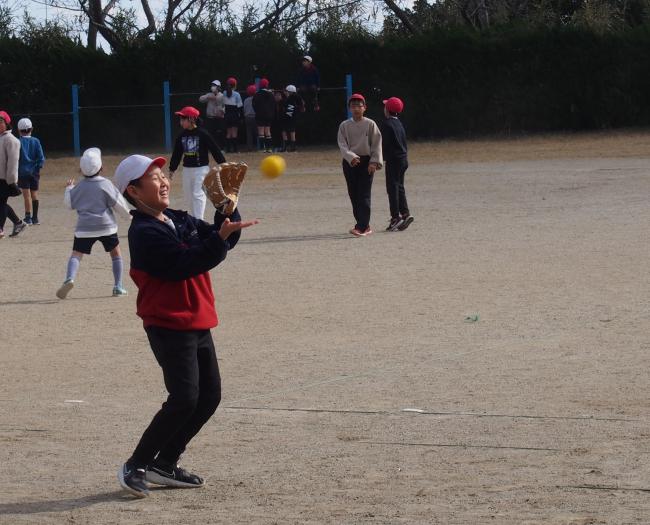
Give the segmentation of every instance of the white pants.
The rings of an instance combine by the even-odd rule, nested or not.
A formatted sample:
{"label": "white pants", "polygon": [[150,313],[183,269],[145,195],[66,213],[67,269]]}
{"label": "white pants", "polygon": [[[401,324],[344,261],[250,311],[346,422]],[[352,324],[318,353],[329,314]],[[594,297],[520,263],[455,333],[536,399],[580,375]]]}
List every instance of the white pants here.
{"label": "white pants", "polygon": [[201,166],[203,167],[193,168],[183,167],[183,190],[188,213],[196,218],[203,220],[204,213],[206,205],[206,196],[202,188],[202,184],[210,169],[209,166]]}

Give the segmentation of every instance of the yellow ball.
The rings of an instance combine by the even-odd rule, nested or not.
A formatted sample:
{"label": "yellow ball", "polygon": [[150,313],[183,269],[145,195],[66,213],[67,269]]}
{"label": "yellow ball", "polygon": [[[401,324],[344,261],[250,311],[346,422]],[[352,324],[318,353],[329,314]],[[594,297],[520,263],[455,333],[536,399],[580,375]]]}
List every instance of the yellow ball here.
{"label": "yellow ball", "polygon": [[276,178],[280,176],[285,171],[286,167],[286,163],[283,157],[276,155],[271,155],[264,158],[261,162],[260,166],[260,170],[263,175],[268,178]]}

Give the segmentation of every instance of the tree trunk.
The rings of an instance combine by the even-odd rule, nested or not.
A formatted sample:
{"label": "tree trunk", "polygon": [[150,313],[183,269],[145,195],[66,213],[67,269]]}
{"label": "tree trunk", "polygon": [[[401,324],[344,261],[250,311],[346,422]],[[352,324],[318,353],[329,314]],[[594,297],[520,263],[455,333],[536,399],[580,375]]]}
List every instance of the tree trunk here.
{"label": "tree trunk", "polygon": [[97,36],[98,32],[96,27],[89,20],[87,35],[87,46],[89,49],[96,50],[97,48]]}
{"label": "tree trunk", "polygon": [[419,29],[414,26],[409,17],[408,14],[397,5],[394,0],[384,0],[384,2],[389,9],[393,12],[402,23],[407,30],[408,30],[410,34],[415,34],[419,32]]}

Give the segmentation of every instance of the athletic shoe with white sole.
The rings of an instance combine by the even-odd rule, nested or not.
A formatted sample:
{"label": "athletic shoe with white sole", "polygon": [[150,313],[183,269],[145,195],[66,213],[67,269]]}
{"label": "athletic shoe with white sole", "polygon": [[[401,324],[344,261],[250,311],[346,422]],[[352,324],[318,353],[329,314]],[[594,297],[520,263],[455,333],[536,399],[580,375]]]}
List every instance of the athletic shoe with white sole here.
{"label": "athletic shoe with white sole", "polygon": [[145,480],[145,469],[140,468],[136,468],[126,463],[119,469],[117,476],[120,486],[127,491],[137,497],[144,498],[149,495],[149,488]]}
{"label": "athletic shoe with white sole", "polygon": [[414,217],[410,215],[407,215],[409,216],[403,218],[403,222],[398,226],[396,231],[402,231],[408,228],[413,221],[414,221]]}
{"label": "athletic shoe with white sole", "polygon": [[355,227],[349,231],[349,233],[356,237],[364,237],[372,234],[373,230],[369,227],[362,231]]}
{"label": "athletic shoe with white sole", "polygon": [[128,293],[126,289],[125,289],[121,286],[116,286],[113,288],[112,295],[113,297],[124,296],[128,295]]}
{"label": "athletic shoe with white sole", "polygon": [[12,232],[9,237],[15,237],[21,233],[28,225],[25,221],[21,221],[18,223],[14,224]]}
{"label": "athletic shoe with white sole", "polygon": [[392,217],[390,221],[388,226],[385,231],[397,231],[397,228],[405,221],[399,216],[397,217]]}
{"label": "athletic shoe with white sole", "polygon": [[56,295],[59,299],[65,299],[70,291],[74,286],[74,281],[70,279],[69,279],[65,281],[64,282],[61,287],[57,290]]}
{"label": "athletic shoe with white sole", "polygon": [[205,481],[200,477],[187,471],[177,465],[175,466],[155,461],[152,465],[148,466],[146,472],[146,481],[156,484],[179,488],[199,488],[205,486]]}

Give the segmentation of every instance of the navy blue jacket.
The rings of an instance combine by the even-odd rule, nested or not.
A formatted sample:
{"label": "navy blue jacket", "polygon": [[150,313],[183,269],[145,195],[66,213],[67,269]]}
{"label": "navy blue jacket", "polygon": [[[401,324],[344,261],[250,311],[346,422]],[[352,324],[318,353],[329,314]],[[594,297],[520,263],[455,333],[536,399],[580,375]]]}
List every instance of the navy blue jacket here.
{"label": "navy blue jacket", "polygon": [[[128,234],[131,262],[130,274],[138,288],[137,313],[143,320],[145,326],[158,326],[179,330],[203,330],[212,328],[219,323],[214,304],[214,298],[209,271],[225,259],[228,250],[235,246],[241,235],[240,231],[234,232],[225,242],[217,233],[226,216],[216,213],[214,225],[195,218],[182,211],[167,209],[162,213],[174,222],[175,232],[170,226],[151,216],[135,210],[131,212],[133,218]],[[234,221],[242,220],[237,209],[230,218]]]}
{"label": "navy blue jacket", "polygon": [[390,117],[381,122],[379,126],[382,136],[382,153],[385,162],[407,159],[407,148],[406,133],[402,123],[397,117]]}

